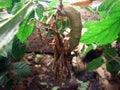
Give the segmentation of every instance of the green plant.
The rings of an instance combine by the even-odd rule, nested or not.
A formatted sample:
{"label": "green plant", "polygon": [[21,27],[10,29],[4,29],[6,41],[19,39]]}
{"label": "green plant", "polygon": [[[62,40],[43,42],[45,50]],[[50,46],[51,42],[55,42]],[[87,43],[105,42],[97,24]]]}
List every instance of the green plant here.
{"label": "green plant", "polygon": [[[80,41],[83,43],[88,44],[93,44],[93,43],[98,45],[99,46],[104,45],[104,54],[107,61],[106,63],[107,69],[114,77],[117,74],[120,69],[120,67],[119,58],[116,58],[117,55],[116,50],[115,48],[111,46],[111,43],[118,40],[120,31],[120,15],[119,13],[120,9],[119,4],[120,6],[120,1],[118,0],[104,0],[102,4],[99,7],[98,12],[101,18],[100,17],[100,21],[96,21],[88,22],[85,24],[84,23],[84,27],[88,29],[87,31],[82,37]],[[98,59],[94,60],[88,64],[87,71],[91,70],[90,71],[95,69],[102,65],[104,63],[102,59],[100,58],[96,58]]]}
{"label": "green plant", "polygon": [[[9,43],[17,33],[18,31],[19,26],[24,19],[24,17],[25,19],[27,15],[31,12],[32,9],[33,11],[32,7],[33,9],[32,1],[30,1],[30,2],[21,7],[21,8],[18,12],[17,11],[15,15],[11,15],[10,13],[11,17],[5,20],[1,18],[0,29],[0,42],[1,40],[0,44],[1,44],[0,49],[2,52],[1,48],[2,50],[3,46],[7,45],[7,43]],[[1,3],[2,5],[2,2]],[[29,13],[28,12],[29,10]],[[4,18],[4,15],[3,16]]]}
{"label": "green plant", "polygon": [[[10,83],[19,81],[19,79],[25,77],[29,76],[30,72],[30,67],[24,62],[19,62],[19,61],[22,57],[24,54],[26,49],[26,45],[25,42],[21,42],[23,41],[21,38],[17,39],[19,38],[15,35],[21,31],[18,29],[22,29],[19,27],[23,27],[22,25],[26,24],[26,20],[25,23],[22,21],[25,20],[25,19],[29,21],[28,18],[31,17],[31,13],[33,12],[33,0],[32,0],[27,3],[26,4],[24,0],[8,0],[7,2],[3,1],[0,1],[0,34],[0,67],[0,86],[2,85],[6,85],[4,86],[8,87]],[[29,33],[28,34],[23,38],[27,38],[29,34]],[[29,27],[31,27],[33,31],[33,29],[30,24],[29,26],[28,29],[30,29]],[[26,31],[28,32],[30,32],[33,33],[30,31]],[[20,32],[22,33],[26,32],[24,31],[25,32]],[[5,11],[4,9],[5,7]],[[22,24],[23,22],[24,24]]]}
{"label": "green plant", "polygon": [[78,80],[77,79],[78,85],[78,86],[77,90],[87,90],[89,83],[90,82],[85,82]]}
{"label": "green plant", "polygon": [[[114,41],[118,38],[118,33],[120,32],[119,28],[120,30],[119,21],[120,15],[118,13],[120,9],[118,6],[119,6],[120,2],[119,0],[114,1],[112,0],[105,0],[101,6],[99,8],[99,13],[101,17],[101,20],[100,21],[96,21],[88,22],[83,26],[89,29],[88,30],[83,36],[81,39],[81,42],[88,44],[95,43],[99,45],[106,44],[110,43]],[[113,3],[110,3],[111,2]]]}
{"label": "green plant", "polygon": [[[24,0],[8,0],[7,4],[6,5],[4,1],[0,1],[0,13],[2,13],[0,16],[0,67],[0,85],[4,85],[9,86],[9,85],[12,81],[15,82],[19,82],[19,79],[25,77],[29,76],[30,70],[30,66],[23,62],[20,62],[20,59],[24,56],[26,49],[26,40],[35,29],[36,28],[37,20],[39,21],[39,20],[43,22],[44,23],[47,21],[48,17],[44,16],[43,13],[45,8],[43,6],[40,2],[44,2],[44,0],[32,0],[28,1]],[[48,12],[51,16],[55,11],[54,9],[52,13],[50,11]],[[52,4],[51,2],[49,6],[50,8],[53,4]],[[64,25],[62,29],[66,28],[65,27]],[[46,11],[47,13],[47,10]],[[7,16],[9,17],[6,17]]]}
{"label": "green plant", "polygon": [[[22,51],[24,50],[20,49],[22,50],[18,49],[18,48],[25,44],[21,44],[19,40],[18,42],[17,40],[16,44],[14,39],[13,42],[9,43],[4,49],[4,51],[5,53],[0,54],[0,86],[3,85],[5,85],[7,87],[10,85],[8,84],[13,84],[13,82],[16,83],[20,81],[20,79],[25,77],[29,76],[30,72],[30,68],[29,65],[28,65],[24,62],[18,62],[24,53]],[[15,46],[17,43],[17,47],[14,47],[14,48],[11,46]],[[23,53],[18,54],[16,53],[18,52],[22,52]],[[14,59],[13,58],[13,57],[19,57]],[[13,50],[17,50],[16,52]],[[18,44],[19,42],[20,44]]]}
{"label": "green plant", "polygon": [[[47,9],[39,2],[45,2],[45,0],[32,0],[28,1],[24,0],[8,0],[7,3],[3,0],[1,1],[0,2],[0,67],[0,85],[6,85],[12,80],[14,80],[14,75],[19,78],[26,77],[28,76],[30,72],[30,68],[27,64],[23,62],[19,62],[19,61],[23,56],[25,54],[26,46],[26,41],[27,39],[35,29],[36,29],[40,30],[42,25],[44,29],[50,31],[50,36],[54,36],[55,52],[54,56],[55,60],[54,67],[56,71],[55,73],[59,75],[68,73],[68,74],[65,76],[70,75],[69,64],[72,58],[70,53],[78,44],[78,40],[80,39],[81,30],[81,26],[79,26],[81,22],[81,20],[77,22],[74,18],[73,14],[71,14],[75,11],[76,12],[78,11],[71,6],[69,8],[73,9],[73,12],[67,11],[63,9],[64,13],[53,5],[57,5],[58,1],[59,0],[54,0],[49,4]],[[84,27],[88,29],[88,30],[82,37],[80,41],[81,42],[85,44],[89,44],[89,47],[85,53],[86,54],[95,47],[91,46],[94,44],[98,46],[104,45],[104,55],[107,61],[106,63],[107,69],[114,77],[117,74],[120,69],[120,61],[119,57],[115,57],[117,53],[115,48],[111,46],[112,42],[117,40],[120,38],[119,34],[120,30],[120,17],[119,13],[120,9],[119,4],[120,6],[120,0],[104,0],[104,1],[100,6],[98,10],[98,12],[101,18],[100,21],[96,21],[88,22],[84,24]],[[72,32],[70,32],[71,36],[67,35],[71,38],[74,37],[77,43],[76,46],[72,39],[70,43],[70,44],[75,46],[70,50],[68,50],[69,46],[67,41],[63,43],[64,40],[68,41],[63,34],[66,28],[67,28],[71,25]],[[99,57],[94,60],[88,64],[88,66],[86,70],[89,71],[94,70],[100,66],[104,63],[103,59]],[[76,29],[79,35],[78,35],[77,39],[73,36],[76,36],[76,31],[74,34],[74,27],[75,29],[77,24],[78,25],[77,29]],[[62,19],[59,20],[60,12],[62,15]],[[69,17],[67,19],[63,19],[66,18],[63,16],[65,16]],[[44,12],[48,13],[46,14],[48,15],[44,15]],[[42,34],[42,32],[38,34],[42,36]],[[43,36],[42,40],[44,38],[45,34]],[[66,45],[67,49],[64,49]],[[76,15],[78,16],[78,12]],[[48,20],[52,20],[51,22]],[[14,58],[14,62],[13,64],[13,60]],[[40,23],[41,26],[39,26]]]}
{"label": "green plant", "polygon": [[[23,62],[19,62],[21,58],[22,58],[25,53],[26,49],[26,41],[27,39],[30,35],[35,29],[35,20],[34,18],[42,19],[45,18],[43,15],[44,8],[42,4],[40,4],[41,0],[31,0],[26,2],[26,0],[7,0],[7,2],[3,1],[0,1],[0,38],[0,85],[4,85],[8,86],[9,82],[13,81],[15,82],[21,78],[29,76],[30,72],[30,66]],[[36,17],[35,15],[36,13]],[[35,6],[37,7],[34,7]]]}

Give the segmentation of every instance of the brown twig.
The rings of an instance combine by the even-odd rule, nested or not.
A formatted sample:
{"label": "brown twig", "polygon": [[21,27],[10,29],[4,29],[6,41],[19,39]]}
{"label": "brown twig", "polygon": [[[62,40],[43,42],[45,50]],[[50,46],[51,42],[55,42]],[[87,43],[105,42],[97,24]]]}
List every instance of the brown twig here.
{"label": "brown twig", "polygon": [[59,3],[59,7],[62,11],[63,5],[62,0],[59,0],[60,4]]}

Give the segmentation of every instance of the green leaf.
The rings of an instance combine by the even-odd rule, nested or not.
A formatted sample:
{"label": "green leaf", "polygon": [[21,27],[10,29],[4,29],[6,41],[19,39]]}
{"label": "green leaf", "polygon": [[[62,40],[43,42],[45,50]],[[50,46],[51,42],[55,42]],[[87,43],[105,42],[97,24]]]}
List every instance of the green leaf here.
{"label": "green leaf", "polygon": [[101,5],[99,9],[101,16],[104,19],[100,21],[95,23],[90,24],[89,22],[87,25],[88,31],[85,33],[81,39],[81,42],[89,44],[92,43],[96,43],[101,45],[102,44],[107,44],[112,42],[118,38],[118,34],[120,31],[120,13],[119,15],[120,9],[120,0],[105,0],[102,5]]}
{"label": "green leaf", "polygon": [[117,2],[113,4],[113,6],[109,11],[109,16],[112,18],[119,18],[120,20],[120,13],[119,15],[120,9],[119,5],[120,7],[120,1]]}
{"label": "green leaf", "polygon": [[85,9],[91,13],[95,14],[93,13],[95,13],[95,9],[94,11],[91,7],[85,7]]}
{"label": "green leaf", "polygon": [[23,3],[26,1],[24,0],[19,0]]}
{"label": "green leaf", "polygon": [[104,48],[104,55],[107,60],[113,60],[112,56],[113,57],[115,57],[117,53],[115,48],[113,47],[109,44],[107,45],[105,45]]}
{"label": "green leaf", "polygon": [[120,0],[106,0],[100,5],[99,10],[99,12],[102,17],[105,17],[109,15],[113,17],[120,17],[119,13],[118,13],[120,10],[120,6],[119,8],[120,2]]}
{"label": "green leaf", "polygon": [[5,58],[7,57],[0,56],[0,71],[5,71],[8,67],[10,64],[10,58]]}
{"label": "green leaf", "polygon": [[[59,0],[53,0],[51,1],[53,2],[49,3],[48,8],[50,8],[58,6],[59,2]],[[62,2],[64,5],[69,4],[71,3],[68,1],[63,0],[63,2]]]}
{"label": "green leaf", "polygon": [[30,1],[26,4],[25,4],[23,8],[22,8],[12,17],[7,20],[7,22],[6,22],[2,25],[0,27],[0,50],[11,41],[18,31],[19,26],[20,24],[26,17],[33,9],[33,5],[32,0]]}
{"label": "green leaf", "polygon": [[10,0],[0,0],[0,8],[11,7],[12,7],[12,1]]}
{"label": "green leaf", "polygon": [[8,14],[8,12],[0,12],[0,26],[2,26],[7,20],[13,16],[12,14]]}
{"label": "green leaf", "polygon": [[111,73],[114,78],[115,74],[116,76],[117,74],[120,69],[120,64],[114,61],[110,62],[106,64],[107,70]]}
{"label": "green leaf", "polygon": [[88,31],[86,32],[85,33],[81,38],[81,42],[88,44],[95,43],[99,44],[97,45],[107,44],[113,42],[114,40],[118,38],[118,34],[120,31],[120,22],[118,18],[110,18],[110,17],[104,20],[99,21],[101,22],[92,23],[92,27],[91,24],[86,27],[88,27]]}
{"label": "green leaf", "polygon": [[[107,13],[110,11],[112,11],[110,10],[114,8],[115,10],[114,6],[115,8],[116,4],[120,4],[120,0],[104,0],[102,4],[99,6],[98,10],[101,11],[105,11]],[[119,8],[118,5],[117,7]]]}
{"label": "green leaf", "polygon": [[70,24],[68,18],[66,21],[59,23],[58,27],[59,25],[59,29],[60,28],[62,24],[62,29],[61,27],[60,33],[63,33],[66,29],[67,28],[68,28]]}
{"label": "green leaf", "polygon": [[88,27],[92,26],[98,22],[99,21],[91,21],[86,23],[85,23],[83,27],[86,28],[90,28]]}
{"label": "green leaf", "polygon": [[[49,9],[56,8],[59,4],[59,0],[51,0],[53,1],[49,3],[48,6]],[[62,3],[65,5],[69,4],[71,2],[67,1],[63,1]],[[51,15],[57,10],[50,10],[49,13]]]}
{"label": "green leaf", "polygon": [[100,18],[101,19],[105,19],[108,14],[104,11],[100,11],[102,12],[99,12]]}
{"label": "green leaf", "polygon": [[60,87],[56,86],[51,89],[52,90],[58,90],[59,88]]}
{"label": "green leaf", "polygon": [[89,86],[89,82],[87,82],[79,81],[77,78],[78,86],[77,90],[87,90],[88,86]]}
{"label": "green leaf", "polygon": [[51,0],[53,1],[48,4],[48,8],[51,9],[50,11],[49,9],[49,14],[51,15],[55,13],[53,12],[57,11],[53,9],[53,11],[52,8],[57,7],[58,3],[59,5],[59,1],[57,0]]}
{"label": "green leaf", "polygon": [[5,71],[7,69],[11,62],[11,58],[12,48],[12,43],[10,43],[3,48],[2,49],[1,51],[0,49],[0,71]]}
{"label": "green leaf", "polygon": [[19,39],[17,38],[19,37],[15,37],[13,41],[12,52],[13,56],[16,60],[20,60],[23,56],[26,50],[26,44],[25,43],[21,43]]}
{"label": "green leaf", "polygon": [[23,5],[23,3],[19,2],[17,4],[16,2],[13,8],[12,7],[11,13],[13,14],[17,13],[17,11],[21,9]]}
{"label": "green leaf", "polygon": [[36,9],[36,13],[40,20],[41,18],[42,20],[44,9],[44,7],[40,4],[38,4]]}
{"label": "green leaf", "polygon": [[12,0],[13,3],[17,3],[22,1],[21,0]]}
{"label": "green leaf", "polygon": [[4,49],[3,48],[1,53],[0,51],[0,56],[7,57],[8,56],[6,50]]}
{"label": "green leaf", "polygon": [[116,1],[119,1],[117,0],[104,0],[102,4],[99,6],[98,10],[101,11],[108,11]]}
{"label": "green leaf", "polygon": [[3,72],[1,73],[0,74],[0,85],[6,85],[6,84],[9,80],[9,78],[7,76],[7,72]]}
{"label": "green leaf", "polygon": [[101,66],[104,62],[105,61],[101,58],[99,58],[92,60],[87,66],[86,71],[88,72],[96,69]]}
{"label": "green leaf", "polygon": [[53,0],[51,1],[53,2],[49,3],[48,8],[56,7],[59,3],[59,0]]}
{"label": "green leaf", "polygon": [[[30,15],[26,18],[20,27],[18,32],[17,35],[20,41],[23,42],[29,37],[32,32],[33,32],[34,28],[33,24],[30,23],[34,23],[34,21],[30,19],[33,18],[34,12],[32,11]],[[30,20],[31,20],[31,21],[30,22]]]}
{"label": "green leaf", "polygon": [[23,77],[28,77],[30,73],[30,69],[29,65],[25,64],[27,63],[21,62],[17,62],[12,65],[13,69],[17,74],[18,76]]}
{"label": "green leaf", "polygon": [[5,58],[11,57],[12,49],[12,41],[9,43],[0,50],[0,56],[7,57]]}

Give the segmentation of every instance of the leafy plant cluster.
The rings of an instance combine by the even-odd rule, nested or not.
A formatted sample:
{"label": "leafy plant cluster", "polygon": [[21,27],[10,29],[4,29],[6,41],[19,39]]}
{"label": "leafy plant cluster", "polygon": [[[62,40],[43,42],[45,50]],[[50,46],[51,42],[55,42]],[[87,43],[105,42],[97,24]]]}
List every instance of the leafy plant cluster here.
{"label": "leafy plant cluster", "polygon": [[[10,0],[4,1],[6,0],[0,0],[0,85],[5,85],[9,83],[9,81],[14,80],[13,75],[20,77],[26,77],[28,76],[30,72],[30,68],[27,64],[23,62],[19,62],[19,61],[23,56],[25,52],[27,43],[26,44],[27,39],[34,30],[35,30],[36,22],[34,18],[36,18],[42,21],[42,22],[46,22],[48,18],[47,15],[44,15],[45,8],[43,4],[47,0]],[[114,77],[117,74],[120,69],[120,58],[115,56],[118,54],[115,48],[111,46],[111,43],[115,41],[119,41],[120,35],[119,37],[120,27],[120,13],[119,15],[120,7],[120,0],[104,0],[104,1],[99,7],[98,12],[101,18],[100,21],[96,21],[88,22],[83,26],[88,29],[86,33],[82,36],[80,42],[90,45],[89,50],[93,49],[94,48],[90,46],[93,44],[95,44],[99,46],[104,45],[104,55],[107,61],[106,63],[107,69]],[[90,71],[95,69],[102,65],[105,61],[103,59],[99,57],[88,64],[87,71]],[[56,7],[58,0],[53,0],[47,7],[51,10],[46,10],[50,15],[54,13],[55,11],[53,7]],[[62,25],[62,30],[64,30],[68,25],[67,21]],[[59,28],[61,26],[61,22],[58,23]]]}
{"label": "leafy plant cluster", "polygon": [[34,9],[34,5],[38,3],[37,2],[37,0],[35,4],[33,2],[33,0],[28,1],[22,0],[11,0],[3,1],[5,0],[0,0],[0,45],[1,43],[0,48],[0,86],[3,85],[11,86],[8,84],[10,84],[9,82],[13,81],[17,83],[18,82],[21,80],[19,79],[25,77],[29,76],[30,72],[30,66],[28,65],[24,62],[20,61],[20,60],[23,56],[26,50],[26,45],[27,45],[26,41],[29,36],[34,30],[34,26],[35,22],[31,19],[36,15],[34,15],[38,10]]}
{"label": "leafy plant cluster", "polygon": [[[120,51],[117,52],[116,48],[112,46],[112,42],[116,41],[119,42],[119,38],[120,38],[119,34],[120,32],[120,15],[119,13],[120,9],[119,4],[120,6],[120,0],[104,0],[102,4],[99,6],[98,11],[98,12],[100,16],[100,21],[96,21],[86,22],[88,23],[84,24],[84,27],[88,29],[87,31],[82,37],[80,41],[83,43],[88,44],[95,44],[99,46],[104,46],[104,54],[106,61],[107,59],[106,64],[107,69],[114,77],[117,74],[120,69],[120,58],[119,58],[117,53]],[[98,58],[94,60],[88,64],[87,71],[90,71],[95,69],[102,65],[104,62],[105,61],[101,58]]]}
{"label": "leafy plant cluster", "polygon": [[[26,77],[29,76],[30,72],[30,66],[25,63],[26,62],[21,62],[20,60],[24,55],[26,50],[26,46],[28,45],[27,39],[35,29],[38,22],[37,23],[36,19],[40,20],[44,23],[46,22],[48,18],[47,14],[53,14],[55,11],[53,7],[57,7],[53,5],[58,5],[55,3],[58,3],[58,0],[55,0],[48,5],[48,7],[50,10],[46,9],[45,5],[49,1],[43,0],[28,0],[30,1],[24,0],[7,0],[7,2],[3,0],[0,0],[0,39],[0,85],[4,85],[8,86],[9,82],[13,81],[15,82],[19,82],[20,78]],[[64,24],[62,28],[62,30],[64,30],[67,24],[67,22],[64,22]],[[46,15],[44,15],[44,14],[45,8],[46,10]],[[61,26],[61,22],[59,22],[59,27]],[[15,78],[16,76],[17,78],[17,79]]]}

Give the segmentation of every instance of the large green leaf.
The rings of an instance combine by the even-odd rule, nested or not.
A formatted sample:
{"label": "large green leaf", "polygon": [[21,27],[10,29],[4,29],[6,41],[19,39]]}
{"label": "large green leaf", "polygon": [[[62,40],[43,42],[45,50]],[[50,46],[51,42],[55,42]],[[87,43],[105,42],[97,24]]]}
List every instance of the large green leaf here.
{"label": "large green leaf", "polygon": [[88,72],[96,69],[101,66],[104,62],[105,61],[101,58],[99,58],[92,60],[87,66],[86,71],[88,71]]}
{"label": "large green leaf", "polygon": [[118,38],[118,34],[120,31],[120,23],[119,19],[112,18],[108,18],[108,19],[103,20],[99,22],[97,22],[88,27],[87,26],[88,30],[83,36],[82,35],[81,42],[88,44],[92,43],[96,43],[100,45],[103,44],[111,43],[112,42],[116,39]]}
{"label": "large green leaf", "polygon": [[120,0],[104,0],[104,2],[100,5],[99,9],[99,13],[102,18],[105,18],[107,15],[111,14],[111,15],[116,17],[118,15],[114,15],[114,13],[117,13],[120,18],[119,12],[120,10],[119,4],[120,6]]}
{"label": "large green leaf", "polygon": [[16,12],[21,9],[23,5],[23,3],[19,2],[17,4],[16,2],[11,11],[12,14],[18,13]]}
{"label": "large green leaf", "polygon": [[33,4],[32,0],[28,2],[28,3],[24,5],[24,7],[19,10],[14,16],[9,19],[8,20],[4,25],[0,26],[0,50],[11,41],[18,31],[19,26],[20,24],[26,17],[33,9]]}
{"label": "large green leaf", "polygon": [[30,72],[30,68],[29,65],[25,64],[27,63],[21,62],[17,62],[12,65],[13,69],[17,74],[17,75],[21,77],[25,77],[29,76]]}
{"label": "large green leaf", "polygon": [[119,0],[104,0],[102,4],[99,6],[98,10],[101,11],[106,11],[106,12],[112,7],[113,3],[114,3]]}
{"label": "large green leaf", "polygon": [[[105,0],[105,3],[102,4],[99,9],[103,16],[101,16],[105,18],[100,21],[92,23],[94,22],[89,23],[91,22],[89,22],[84,25],[84,27],[88,28],[88,31],[82,36],[81,41],[81,42],[89,44],[92,43],[103,44],[107,44],[112,42],[118,38],[118,34],[120,31],[120,16],[119,11],[120,13],[120,6],[119,8],[120,2],[120,0],[113,1],[113,0]],[[108,3],[106,2],[108,1]]]}
{"label": "large green leaf", "polygon": [[11,7],[12,5],[12,1],[10,0],[0,0],[0,8]]}
{"label": "large green leaf", "polygon": [[15,37],[13,41],[12,50],[13,57],[17,60],[20,60],[23,56],[25,52],[26,48],[26,44],[25,43],[21,43],[19,39],[17,38],[19,37]]}
{"label": "large green leaf", "polygon": [[17,35],[21,42],[24,42],[30,35],[33,31],[34,29],[34,21],[30,19],[34,17],[34,13],[33,10],[30,14],[24,21],[20,27],[18,32]]}

